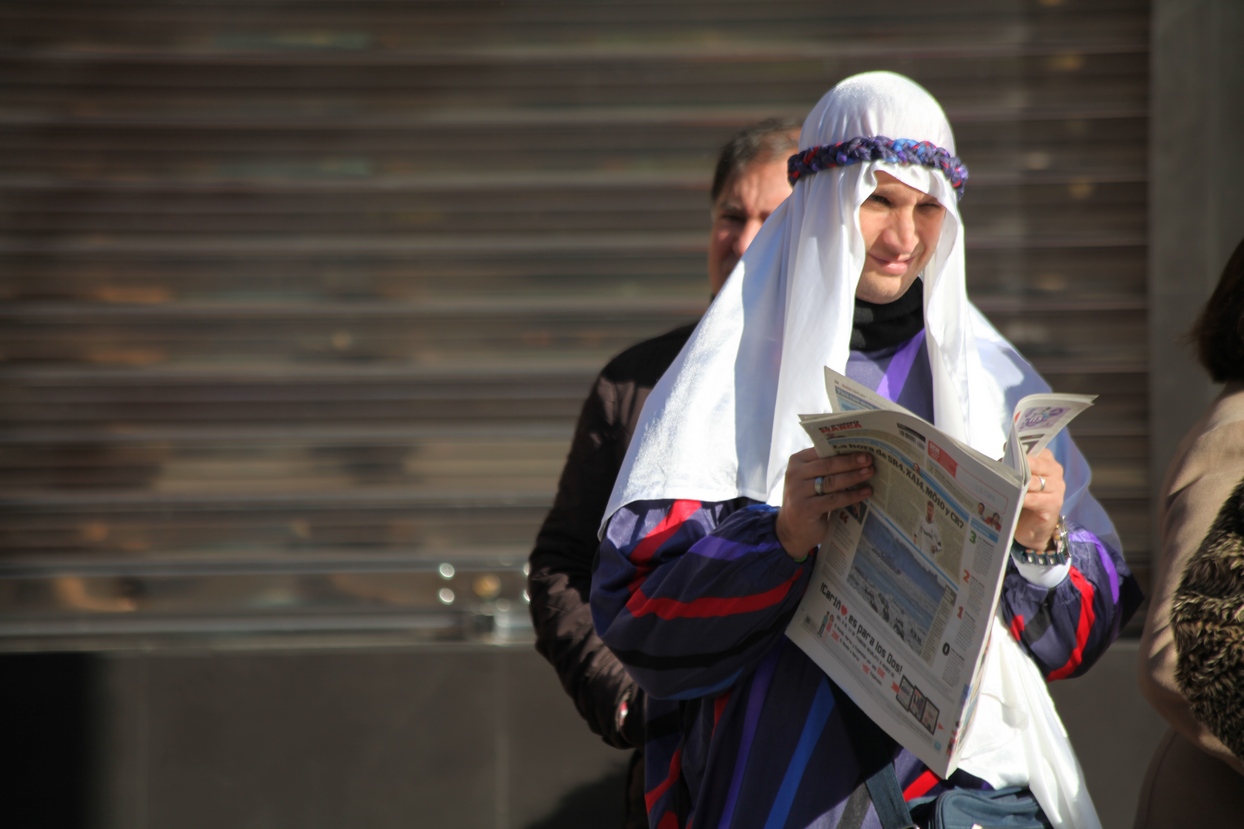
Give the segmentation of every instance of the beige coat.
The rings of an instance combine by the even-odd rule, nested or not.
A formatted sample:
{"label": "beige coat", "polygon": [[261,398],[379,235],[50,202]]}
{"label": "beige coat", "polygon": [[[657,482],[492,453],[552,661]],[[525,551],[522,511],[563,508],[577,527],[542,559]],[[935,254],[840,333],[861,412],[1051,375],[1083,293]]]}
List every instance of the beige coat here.
{"label": "beige coat", "polygon": [[1142,693],[1171,726],[1152,758],[1138,805],[1135,829],[1160,829],[1198,826],[1244,826],[1244,764],[1195,719],[1175,680],[1176,650],[1170,626],[1171,601],[1187,561],[1198,548],[1221,507],[1244,475],[1244,383],[1231,382],[1179,445],[1164,482],[1160,521],[1161,551],[1153,582],[1140,650],[1139,680]]}

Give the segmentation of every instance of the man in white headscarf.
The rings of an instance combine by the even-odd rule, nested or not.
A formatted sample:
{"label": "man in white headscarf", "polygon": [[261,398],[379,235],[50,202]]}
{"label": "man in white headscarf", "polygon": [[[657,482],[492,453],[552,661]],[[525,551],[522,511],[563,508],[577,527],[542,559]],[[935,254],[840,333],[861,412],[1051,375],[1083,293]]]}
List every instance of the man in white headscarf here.
{"label": "man in white headscarf", "polygon": [[[954,136],[938,103],[914,81],[877,71],[849,78],[827,93],[805,121],[798,152],[789,164],[795,191],[771,216],[645,407],[609,506],[591,597],[597,632],[648,695],[646,799],[651,827],[855,827],[880,825],[861,781],[875,770],[853,750],[844,710],[828,677],[782,634],[809,581],[830,512],[866,500],[873,465],[868,455],[817,458],[796,416],[828,410],[821,368],[827,365],[869,386],[992,457],[1000,452],[1015,402],[1048,386],[968,301],[965,288],[963,227],[957,207],[967,171],[955,156]],[[1140,599],[1109,520],[1088,491],[1088,465],[1065,435],[1032,463],[1034,476],[1014,538],[1020,549],[1052,551],[1059,564],[1009,564],[1000,612],[1014,638],[1049,680],[1081,673],[1107,648]],[[997,753],[940,781],[907,751],[896,747],[888,755],[906,796],[1027,782],[1024,759]],[[1046,797],[1041,804],[1058,825],[1078,825],[1059,814],[1067,805]]]}

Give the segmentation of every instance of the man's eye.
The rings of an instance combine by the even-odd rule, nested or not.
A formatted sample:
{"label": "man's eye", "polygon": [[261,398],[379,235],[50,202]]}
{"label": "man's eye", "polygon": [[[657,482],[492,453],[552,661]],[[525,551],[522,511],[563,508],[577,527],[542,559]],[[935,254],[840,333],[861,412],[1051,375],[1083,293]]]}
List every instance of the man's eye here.
{"label": "man's eye", "polygon": [[868,196],[868,201],[874,204],[887,207],[891,205],[890,200],[884,196],[875,193]]}
{"label": "man's eye", "polygon": [[744,223],[746,218],[739,214],[724,213],[719,216],[720,221],[734,223]]}

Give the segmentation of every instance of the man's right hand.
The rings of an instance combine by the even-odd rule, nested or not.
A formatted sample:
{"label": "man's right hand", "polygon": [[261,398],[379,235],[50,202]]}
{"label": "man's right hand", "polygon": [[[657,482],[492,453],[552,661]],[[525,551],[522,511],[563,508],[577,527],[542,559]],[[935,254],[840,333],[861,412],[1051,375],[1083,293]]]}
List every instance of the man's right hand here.
{"label": "man's right hand", "polygon": [[[822,458],[817,456],[815,449],[809,448],[793,454],[789,460],[785,478],[783,500],[776,521],[776,533],[784,549],[795,560],[802,561],[814,547],[822,541],[828,530],[828,513],[864,500],[871,496],[872,488],[861,484],[871,478],[875,471],[872,456],[866,453],[853,453]],[[816,478],[821,478],[821,496],[816,493]]]}

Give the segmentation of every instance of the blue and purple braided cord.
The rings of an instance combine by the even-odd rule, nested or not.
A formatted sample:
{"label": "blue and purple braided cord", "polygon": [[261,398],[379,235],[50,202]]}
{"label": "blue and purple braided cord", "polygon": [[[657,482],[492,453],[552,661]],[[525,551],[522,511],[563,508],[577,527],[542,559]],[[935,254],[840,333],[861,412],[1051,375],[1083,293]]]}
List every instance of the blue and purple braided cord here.
{"label": "blue and purple braided cord", "polygon": [[824,170],[867,161],[880,161],[905,164],[918,164],[941,171],[955,190],[957,198],[961,200],[968,175],[967,167],[955,156],[928,141],[917,141],[910,139],[892,139],[882,136],[854,138],[838,144],[813,147],[791,156],[788,162],[788,179],[792,187],[799,178]]}

